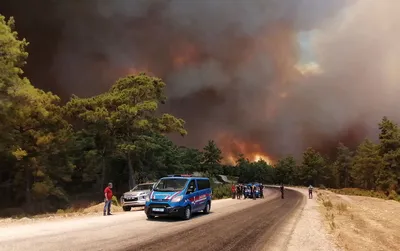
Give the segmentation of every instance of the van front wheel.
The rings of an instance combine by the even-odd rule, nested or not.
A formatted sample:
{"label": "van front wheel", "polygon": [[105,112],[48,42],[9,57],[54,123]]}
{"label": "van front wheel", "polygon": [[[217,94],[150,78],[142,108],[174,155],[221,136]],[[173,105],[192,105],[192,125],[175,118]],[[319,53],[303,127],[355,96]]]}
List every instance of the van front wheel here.
{"label": "van front wheel", "polygon": [[204,214],[209,214],[210,212],[210,206],[211,208],[210,202],[207,202],[207,203],[203,211]]}
{"label": "van front wheel", "polygon": [[191,217],[191,210],[190,206],[186,206],[188,207],[185,207],[184,213],[182,218],[185,220],[189,220]]}

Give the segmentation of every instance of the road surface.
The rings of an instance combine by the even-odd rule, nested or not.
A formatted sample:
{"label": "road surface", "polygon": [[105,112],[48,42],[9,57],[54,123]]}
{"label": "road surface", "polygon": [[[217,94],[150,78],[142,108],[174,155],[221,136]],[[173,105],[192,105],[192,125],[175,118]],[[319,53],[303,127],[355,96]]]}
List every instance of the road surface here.
{"label": "road surface", "polygon": [[87,217],[51,222],[45,222],[19,226],[10,226],[6,228],[0,228],[0,250],[14,251],[27,250],[39,250],[43,251],[52,250],[121,250],[125,251],[132,250],[205,250],[211,251],[216,250],[262,250],[268,247],[269,243],[275,242],[280,236],[280,230],[285,224],[304,204],[304,196],[295,191],[287,190],[285,199],[280,199],[280,192],[274,188],[267,188],[265,199],[251,200],[227,200],[213,201],[210,215],[202,215],[194,216],[190,221],[183,221],[172,219],[164,219],[148,220],[143,212],[128,212],[106,217],[100,216]]}

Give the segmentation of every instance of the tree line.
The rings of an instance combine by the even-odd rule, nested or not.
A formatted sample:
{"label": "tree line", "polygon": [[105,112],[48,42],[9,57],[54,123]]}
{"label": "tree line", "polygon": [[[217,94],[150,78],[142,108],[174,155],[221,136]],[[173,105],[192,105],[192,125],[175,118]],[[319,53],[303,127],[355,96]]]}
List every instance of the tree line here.
{"label": "tree line", "polygon": [[55,210],[68,206],[71,200],[96,196],[101,199],[101,192],[107,182],[112,181],[118,192],[122,192],[138,183],[157,179],[168,174],[201,172],[210,177],[220,174],[238,177],[239,182],[281,183],[295,185],[309,185],[339,188],[344,187],[358,187],[366,189],[377,189],[388,192],[398,190],[400,173],[400,136],[398,126],[385,117],[380,124],[380,143],[374,143],[367,139],[354,151],[339,143],[336,159],[331,160],[311,148],[307,148],[300,163],[290,156],[280,159],[273,166],[263,161],[251,162],[243,155],[238,155],[236,165],[223,165],[222,153],[214,141],[210,140],[203,149],[195,149],[176,145],[166,136],[171,133],[178,133],[184,137],[187,133],[184,120],[171,114],[162,114],[158,107],[166,102],[165,89],[166,84],[159,78],[142,73],[121,78],[114,83],[108,91],[88,98],[72,97],[67,103],[62,103],[58,95],[35,88],[23,74],[23,67],[26,63],[28,42],[24,39],[19,39],[13,18],[7,19],[0,15],[0,184],[3,196],[0,208],[21,207],[30,212],[38,212]]}

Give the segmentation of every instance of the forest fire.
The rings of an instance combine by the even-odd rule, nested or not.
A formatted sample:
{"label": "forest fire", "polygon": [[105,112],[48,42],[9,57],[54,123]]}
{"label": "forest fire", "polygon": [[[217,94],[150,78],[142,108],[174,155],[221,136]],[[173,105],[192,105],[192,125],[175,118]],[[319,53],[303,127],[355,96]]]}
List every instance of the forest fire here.
{"label": "forest fire", "polygon": [[173,47],[175,48],[170,51],[170,56],[172,59],[172,64],[174,67],[174,69],[180,69],[188,65],[195,63],[199,58],[200,54],[198,48],[193,44],[187,43],[183,43],[183,45],[178,47],[179,46]]}
{"label": "forest fire", "polygon": [[221,148],[224,158],[222,162],[225,164],[234,165],[236,164],[237,160],[240,156],[242,154],[244,158],[245,158],[253,162],[256,161],[263,160],[269,164],[272,164],[272,159],[266,154],[264,152],[260,144],[255,143],[250,141],[239,140],[239,139],[231,135],[227,134],[223,134],[218,137],[217,144]]}

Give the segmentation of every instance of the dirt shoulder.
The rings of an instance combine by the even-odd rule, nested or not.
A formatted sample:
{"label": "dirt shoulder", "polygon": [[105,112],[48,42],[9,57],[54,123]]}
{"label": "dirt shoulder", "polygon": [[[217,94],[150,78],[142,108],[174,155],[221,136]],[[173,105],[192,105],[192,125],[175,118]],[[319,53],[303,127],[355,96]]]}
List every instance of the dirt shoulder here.
{"label": "dirt shoulder", "polygon": [[297,191],[303,194],[304,198],[304,205],[297,215],[291,219],[291,223],[292,227],[287,226],[286,230],[286,234],[289,235],[286,246],[286,251],[337,251],[342,250],[334,243],[334,238],[325,228],[323,222],[323,215],[321,214],[320,205],[317,201],[319,195],[318,191],[314,192],[314,199],[308,199],[308,192],[307,188],[291,187],[289,189]]}
{"label": "dirt shoulder", "polygon": [[320,210],[324,217],[325,227],[335,238],[336,243],[345,250],[353,251],[363,250],[367,251],[386,250],[400,250],[400,202],[360,196],[339,195],[332,192],[323,190],[319,192],[319,196],[318,201],[321,205]]}
{"label": "dirt shoulder", "polygon": [[[92,205],[86,208],[77,209],[71,210],[60,210],[56,213],[43,214],[30,217],[3,218],[0,218],[0,228],[8,225],[21,225],[28,224],[45,221],[53,221],[72,218],[82,217],[89,216],[102,215],[104,206],[104,203],[100,203],[98,204]],[[123,212],[122,207],[113,205],[112,204],[111,211],[113,214]],[[134,208],[130,211],[138,211],[143,210],[143,207],[137,207],[139,208]]]}

